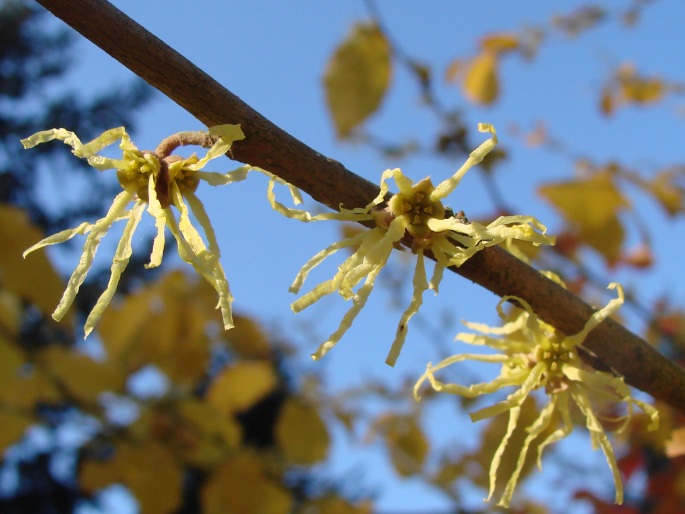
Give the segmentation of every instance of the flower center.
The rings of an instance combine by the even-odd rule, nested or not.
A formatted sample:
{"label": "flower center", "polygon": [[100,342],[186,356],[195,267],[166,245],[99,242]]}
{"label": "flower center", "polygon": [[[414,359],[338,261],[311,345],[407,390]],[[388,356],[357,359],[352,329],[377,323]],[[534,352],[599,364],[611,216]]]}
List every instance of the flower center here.
{"label": "flower center", "polygon": [[429,240],[433,232],[427,225],[427,221],[432,218],[443,219],[445,214],[445,209],[440,201],[430,201],[430,193],[435,189],[428,177],[416,184],[408,191],[399,193],[392,197],[389,203],[389,206],[393,214],[397,217],[404,216],[407,220],[407,232],[416,239],[421,240]]}
{"label": "flower center", "polygon": [[129,151],[124,151],[123,160],[127,162],[127,166],[117,170],[117,177],[123,189],[127,189],[135,187],[138,197],[145,201],[149,198],[147,189],[150,175],[157,175],[161,167],[159,160],[155,154],[151,152]]}
{"label": "flower center", "polygon": [[536,362],[543,362],[546,370],[542,379],[548,394],[559,390],[565,388],[565,376],[562,371],[563,365],[573,362],[576,358],[576,351],[573,346],[567,343],[565,339],[560,338],[557,334],[554,334],[538,346],[536,353]]}

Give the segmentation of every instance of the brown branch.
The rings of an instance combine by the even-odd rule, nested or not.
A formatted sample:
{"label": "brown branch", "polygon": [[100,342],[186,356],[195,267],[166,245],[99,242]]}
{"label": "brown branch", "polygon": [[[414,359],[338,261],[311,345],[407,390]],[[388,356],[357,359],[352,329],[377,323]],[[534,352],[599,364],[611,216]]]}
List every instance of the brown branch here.
{"label": "brown branch", "polygon": [[[165,94],[207,126],[231,123],[240,124],[247,138],[243,141],[236,142],[232,149],[234,159],[267,169],[311,195],[317,201],[335,209],[342,205],[348,208],[364,206],[378,194],[378,187],[344,168],[341,164],[318,153],[271,123],[182,56],[104,0],[36,0],[42,5],[135,73]],[[525,299],[542,319],[569,335],[582,329],[593,310],[589,305],[499,248],[493,246],[478,253],[458,269],[451,270],[499,295],[514,295]],[[644,341],[612,320],[606,320],[589,334],[584,346],[625,377],[627,382],[685,413],[685,374],[682,369],[661,355]]]}

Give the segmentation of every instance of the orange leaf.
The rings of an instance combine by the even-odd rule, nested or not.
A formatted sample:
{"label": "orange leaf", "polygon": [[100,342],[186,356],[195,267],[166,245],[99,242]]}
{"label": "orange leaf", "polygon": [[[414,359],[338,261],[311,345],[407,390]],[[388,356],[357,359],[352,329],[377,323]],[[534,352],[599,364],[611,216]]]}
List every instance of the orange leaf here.
{"label": "orange leaf", "polygon": [[665,448],[665,452],[668,457],[673,458],[680,456],[685,455],[685,427],[681,427],[672,431],[670,439],[666,443]]}

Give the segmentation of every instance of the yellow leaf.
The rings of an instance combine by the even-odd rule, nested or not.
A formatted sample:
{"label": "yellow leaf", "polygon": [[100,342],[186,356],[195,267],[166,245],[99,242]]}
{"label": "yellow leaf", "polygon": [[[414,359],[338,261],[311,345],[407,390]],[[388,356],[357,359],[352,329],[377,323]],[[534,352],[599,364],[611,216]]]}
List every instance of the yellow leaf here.
{"label": "yellow leaf", "polygon": [[93,492],[114,483],[122,483],[128,487],[139,503],[141,514],[170,514],[180,506],[183,483],[182,471],[168,450],[156,442],[150,441],[142,445],[123,443],[117,444],[114,457],[105,461],[85,460],[81,466],[79,475],[81,487],[87,492]]}
{"label": "yellow leaf", "polygon": [[645,104],[655,102],[663,98],[665,91],[664,83],[659,79],[646,77],[638,74],[634,66],[629,63],[624,63],[619,69],[617,73],[619,84],[621,100],[627,103]]}
{"label": "yellow leaf", "polygon": [[32,410],[38,402],[58,401],[61,397],[54,386],[40,370],[26,360],[23,354],[16,345],[11,342],[0,339],[0,403],[6,407],[12,407],[18,410]]}
{"label": "yellow leaf", "polygon": [[22,307],[20,298],[6,289],[0,289],[0,325],[3,329],[0,333],[0,341],[9,341],[14,339],[18,336],[20,328],[23,308]]}
{"label": "yellow leaf", "polygon": [[393,465],[400,476],[408,476],[418,473],[422,470],[429,449],[429,445],[421,429],[413,417],[406,417],[392,416],[383,422],[385,430],[385,440]]}
{"label": "yellow leaf", "polygon": [[442,457],[436,472],[431,476],[431,482],[435,484],[440,488],[444,490],[449,491],[459,477],[465,474],[464,463],[461,457],[445,457]]}
{"label": "yellow leaf", "polygon": [[465,77],[463,85],[464,92],[467,98],[473,102],[488,105],[492,104],[499,97],[499,83],[497,66],[498,62],[497,54],[489,51],[485,51],[471,61],[470,65]]}
{"label": "yellow leaf", "polygon": [[213,472],[202,489],[201,493],[202,513],[207,514],[287,514],[291,512],[293,501],[290,494],[267,468],[267,463],[257,455],[246,450],[235,454],[228,459]]}
{"label": "yellow leaf", "polygon": [[673,173],[668,171],[664,171],[657,174],[649,184],[649,191],[653,194],[670,216],[674,216],[685,209],[685,189],[677,185],[674,180],[675,177]]}
{"label": "yellow leaf", "polygon": [[343,138],[349,137],[353,130],[377,110],[389,86],[391,75],[391,63],[390,46],[384,35],[375,24],[358,23],[353,28],[349,36],[336,50],[325,72],[324,81],[327,103],[335,125],[338,137]]}
{"label": "yellow leaf", "polygon": [[25,360],[21,351],[13,344],[7,341],[0,340],[0,391],[4,390],[8,385],[13,383],[16,376],[20,374],[20,368],[25,364]]}
{"label": "yellow leaf", "polygon": [[343,499],[333,495],[332,497],[318,498],[307,502],[302,510],[303,514],[371,514],[373,510],[371,504],[366,502],[354,505]]}
{"label": "yellow leaf", "polygon": [[164,276],[161,280],[125,298],[116,306],[112,306],[103,314],[99,331],[110,358],[119,362],[129,373],[149,364],[154,364],[172,381],[181,386],[192,387],[206,372],[210,352],[206,332],[207,324],[215,317],[214,310],[216,302],[210,287],[205,281],[193,280],[179,270]]}
{"label": "yellow leaf", "polygon": [[255,321],[245,316],[234,314],[233,317],[235,325],[233,329],[224,332],[224,337],[233,349],[241,356],[247,358],[268,359],[271,355],[271,349],[269,341],[259,324]]}
{"label": "yellow leaf", "polygon": [[229,450],[235,448],[240,444],[241,436],[241,429],[237,422],[230,418],[220,415],[215,408],[203,401],[190,399],[180,402],[177,406],[182,426],[176,429],[183,428],[183,437],[178,439],[178,448],[184,461],[196,466],[212,466],[218,464],[225,456]]}
{"label": "yellow leaf", "polygon": [[326,458],[330,441],[328,431],[316,408],[293,397],[288,397],[281,409],[275,429],[275,438],[287,461],[299,465],[311,465]]}
{"label": "yellow leaf", "polygon": [[180,400],[161,402],[146,409],[129,428],[128,433],[134,438],[155,440],[172,449],[176,457],[184,463],[196,467],[209,468],[218,464],[241,443],[241,429],[236,421],[220,414],[213,407],[202,400],[188,398]]}
{"label": "yellow leaf", "polygon": [[153,286],[128,295],[119,302],[108,307],[103,314],[99,323],[98,330],[107,352],[108,358],[119,361],[126,364],[126,369],[132,371],[140,367],[144,364],[139,357],[138,339],[140,333],[150,317],[152,306],[159,306],[160,302]]}
{"label": "yellow leaf", "polygon": [[0,427],[3,427],[0,431],[0,454],[4,453],[5,449],[20,440],[26,430],[34,421],[32,417],[19,411],[14,411],[3,408],[0,412]]}
{"label": "yellow leaf", "polygon": [[238,363],[227,368],[216,378],[207,391],[207,401],[221,413],[227,415],[231,415],[245,410],[259,401],[276,387],[278,379],[271,363],[263,361],[250,361]]}
{"label": "yellow leaf", "polygon": [[567,221],[579,231],[579,236],[583,242],[596,249],[611,263],[615,262],[620,256],[620,251],[624,237],[624,229],[616,214],[630,204],[615,186],[610,173],[606,172],[595,173],[590,179],[577,180],[540,186],[538,190],[540,194],[549,200],[561,213]]}
{"label": "yellow leaf", "polygon": [[117,392],[123,390],[125,377],[112,361],[98,362],[90,357],[62,347],[51,346],[42,353],[41,358],[41,365],[50,375],[54,377],[67,392],[79,400],[89,404],[96,404],[102,392]]}
{"label": "yellow leaf", "polygon": [[606,260],[608,265],[615,265],[621,258],[621,250],[625,237],[625,231],[621,222],[616,216],[607,220],[605,224],[600,227],[583,227],[580,231],[579,236],[584,243],[598,251]]}
{"label": "yellow leaf", "polygon": [[13,375],[9,381],[3,382],[5,385],[0,391],[0,395],[3,401],[6,405],[18,408],[29,409],[34,408],[38,402],[45,403],[55,403],[63,401],[63,395],[58,388],[52,379],[49,377],[40,369],[27,364],[17,374]]}
{"label": "yellow leaf", "polygon": [[[22,252],[44,237],[41,231],[29,221],[28,217],[24,210],[5,204],[0,204],[0,241],[2,241],[2,252],[0,252],[0,282],[2,286],[24,299],[37,306],[43,313],[48,315],[53,312],[62,295],[64,284],[54,269],[44,252],[35,252],[23,259]],[[63,321],[71,322],[65,317]]]}
{"label": "yellow leaf", "polygon": [[482,39],[480,45],[482,50],[489,52],[494,52],[500,54],[518,49],[519,47],[519,40],[518,36],[514,34],[501,33],[499,34],[493,34]]}

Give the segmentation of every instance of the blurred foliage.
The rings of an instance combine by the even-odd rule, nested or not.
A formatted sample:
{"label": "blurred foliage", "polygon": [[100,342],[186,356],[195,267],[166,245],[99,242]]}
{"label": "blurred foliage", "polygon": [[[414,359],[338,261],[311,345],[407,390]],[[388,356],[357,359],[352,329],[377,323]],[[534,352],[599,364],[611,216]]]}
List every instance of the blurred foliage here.
{"label": "blurred foliage", "polygon": [[[551,134],[551,120],[541,120],[532,131],[523,131],[514,124],[509,132],[529,147],[545,149],[568,159],[574,168],[574,177],[538,184],[538,197],[552,206],[559,215],[557,246],[525,254],[540,269],[553,269],[565,277],[572,291],[595,301],[597,292],[605,286],[605,272],[622,266],[636,273],[652,270],[657,258],[653,244],[652,224],[643,215],[643,202],[652,200],[676,224],[685,213],[685,166],[680,162],[658,170],[642,170],[621,161],[620,157],[600,162]],[[463,119],[466,106],[495,107],[509,92],[504,66],[508,60],[520,58],[532,65],[541,49],[559,39],[569,42],[613,25],[638,30],[642,15],[650,8],[653,0],[634,0],[617,4],[594,2],[551,17],[546,23],[529,24],[518,30],[507,27],[479,38],[473,54],[454,58],[441,68],[413,55],[403,41],[393,38],[393,27],[385,23],[380,2],[365,0],[371,20],[363,23],[377,27],[389,44],[393,73],[399,76],[399,67],[415,81],[423,105],[437,116],[434,126],[421,125],[422,136],[396,142],[374,134],[371,118],[392,115],[368,109],[366,118],[357,121],[350,143],[365,144],[391,160],[422,152],[452,158],[454,153],[468,154],[472,132]],[[578,490],[574,497],[602,513],[677,513],[685,511],[685,482],[682,428],[685,419],[667,410],[668,421],[660,431],[647,437],[642,426],[631,426],[619,446],[620,467],[626,481],[645,476],[645,488],[628,487],[627,501],[623,507],[604,502],[594,491]],[[391,461],[400,476],[420,475],[458,502],[463,481],[486,488],[491,457],[506,429],[506,420],[501,416],[490,421],[480,433],[480,446],[469,452],[434,446],[421,430],[414,411],[413,415],[385,413],[374,425],[385,441]],[[683,100],[685,83],[676,76],[660,76],[649,72],[649,63],[618,62],[605,64],[605,75],[598,80],[595,106],[599,117],[614,117],[625,108],[641,109],[669,105],[668,100]],[[628,294],[628,301],[649,327],[645,338],[678,363],[685,364],[685,318],[681,306],[671,305],[667,299],[657,299],[651,306],[644,303],[636,289]],[[509,154],[503,147],[500,154],[483,162],[483,175],[494,211],[499,215],[513,212],[493,172],[507,164]],[[445,100],[437,95],[435,84],[439,76],[461,90],[461,98]],[[512,512],[546,512],[545,508],[520,498]],[[523,415],[535,420],[539,408],[529,401]],[[502,466],[514,466],[513,457],[512,442],[504,455]],[[385,283],[395,295],[401,294],[402,279]],[[587,264],[593,255],[601,257],[600,268]],[[582,474],[574,462],[556,462]],[[334,108],[329,107],[334,126],[340,131]],[[523,475],[531,473],[534,463],[526,462]],[[409,271],[399,268],[394,274],[400,278]],[[393,94],[390,85],[383,90],[383,97]],[[344,236],[354,232],[355,228],[343,227]],[[424,331],[439,332],[424,322]],[[514,438],[526,438],[524,432],[514,434]]]}
{"label": "blurred foliage", "polygon": [[390,84],[391,72],[390,50],[388,41],[376,25],[360,23],[354,26],[350,35],[336,50],[328,65],[324,80],[324,84],[328,106],[332,116],[338,136],[343,139],[348,137],[357,126],[376,111]]}
{"label": "blurred foliage", "polygon": [[[452,501],[453,513],[465,512],[465,487],[486,490],[491,458],[507,428],[506,415],[481,422],[477,440],[469,447],[462,443],[461,428],[447,416],[440,424],[454,427],[454,436],[445,443],[433,440],[431,409],[451,400],[460,411],[468,400],[443,399],[428,391],[418,406],[409,396],[410,382],[393,387],[370,380],[352,390],[329,394],[323,377],[306,375],[296,367],[293,348],[265,330],[263,321],[236,314],[236,328],[224,333],[217,324],[213,290],[203,282],[171,270],[143,277],[129,272],[124,292],[102,318],[95,347],[77,343],[77,324],[68,319],[57,327],[48,316],[61,295],[63,279],[43,253],[35,255],[27,265],[20,252],[47,233],[101,213],[107,186],[87,166],[73,176],[90,192],[56,212],[42,200],[38,170],[47,162],[58,161],[62,145],[45,145],[32,152],[22,152],[19,139],[47,127],[66,127],[88,138],[119,124],[130,128],[152,92],[138,80],[94,95],[52,87],[70,71],[74,34],[50,28],[41,12],[20,1],[0,1],[0,273],[0,447],[4,450],[2,472],[16,477],[15,487],[0,486],[1,513],[72,513],[80,506],[102,507],[102,493],[115,483],[126,486],[145,514],[281,514],[367,514],[373,511],[372,496],[358,475],[336,478],[326,464],[340,432],[356,445],[362,439],[383,449],[396,476],[430,484]],[[372,20],[356,24],[330,57],[323,84],[335,132],[342,141],[369,145],[391,159],[421,151],[449,157],[470,151],[472,134],[462,119],[463,105],[495,106],[508,92],[503,63],[516,57],[533,61],[540,47],[556,37],[578,38],[611,22],[636,28],[648,1],[634,0],[610,7],[588,5],[535,26],[483,35],[471,55],[455,57],[440,70],[412,56],[392,36],[373,1],[366,0]],[[573,150],[576,177],[539,185],[538,193],[560,213],[558,246],[526,254],[539,265],[563,272],[572,291],[590,296],[604,285],[584,265],[588,248],[609,266],[627,265],[639,272],[653,266],[650,232],[639,221],[634,191],[644,193],[675,221],[685,214],[685,165],[674,165],[649,175],[616,160],[600,163]],[[685,511],[685,463],[682,418],[664,407],[662,430],[649,434],[638,417],[623,435],[619,446],[620,466],[626,481],[643,479],[644,487],[629,487],[625,506],[605,502],[596,489],[571,491],[571,496],[603,514],[678,513]],[[436,114],[435,127],[423,127],[431,144],[385,140],[368,130],[370,117],[384,115],[382,105],[400,66],[416,81],[422,105]],[[681,82],[651,75],[640,66],[623,63],[606,72],[596,102],[599,116],[614,116],[627,107],[650,108],[683,93]],[[648,321],[647,339],[676,362],[685,362],[685,311],[664,298],[643,306],[636,294],[630,299]],[[483,163],[494,212],[508,214],[493,171],[508,161],[505,149]],[[564,153],[569,148],[542,123],[530,132],[519,131],[523,143]],[[437,76],[460,89],[464,104],[448,106],[435,93]],[[570,455],[552,454],[568,478],[584,478],[588,472]],[[521,513],[546,513],[549,509],[522,494],[510,511]],[[516,429],[499,468],[515,467],[516,441],[527,437],[523,429]],[[539,407],[529,400],[520,413],[524,421],[536,419]],[[81,439],[70,447],[59,441],[65,427]],[[139,386],[145,375],[158,384],[154,391]],[[72,316],[77,317],[90,310],[90,295]],[[36,434],[48,434],[51,445],[35,445]],[[525,462],[521,480],[534,472],[534,462]],[[65,471],[54,464],[66,454],[71,460]],[[567,490],[579,480],[554,485]],[[607,408],[603,418],[610,424],[613,413]],[[467,512],[491,512],[487,505]],[[402,269],[392,287],[401,287]],[[637,236],[639,246],[625,248]]]}

